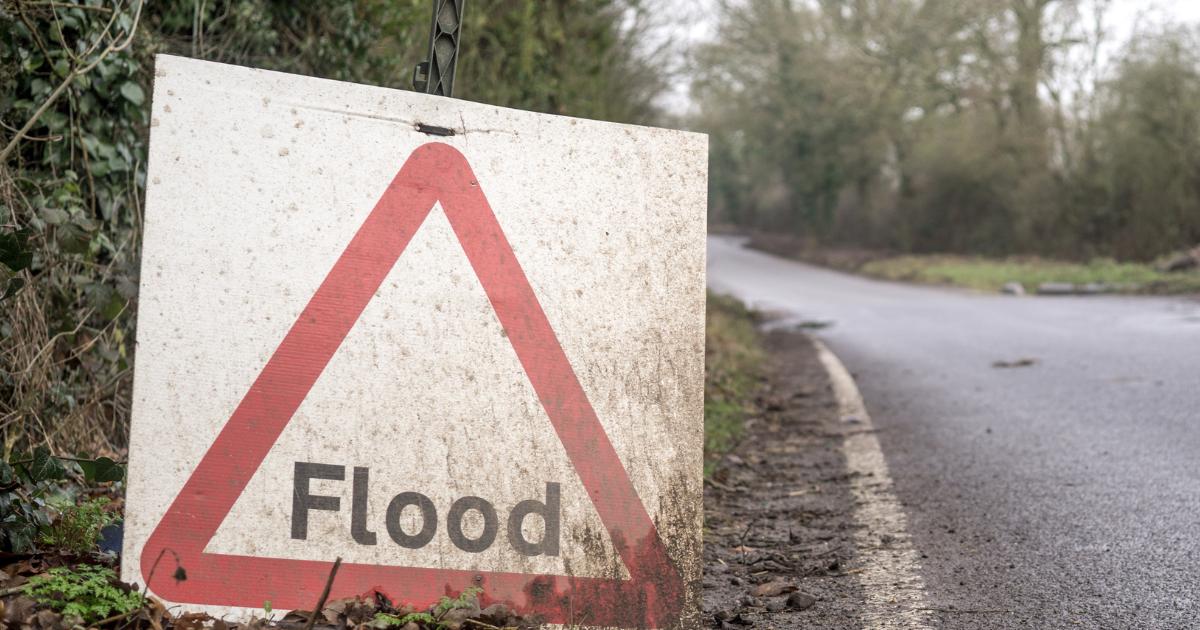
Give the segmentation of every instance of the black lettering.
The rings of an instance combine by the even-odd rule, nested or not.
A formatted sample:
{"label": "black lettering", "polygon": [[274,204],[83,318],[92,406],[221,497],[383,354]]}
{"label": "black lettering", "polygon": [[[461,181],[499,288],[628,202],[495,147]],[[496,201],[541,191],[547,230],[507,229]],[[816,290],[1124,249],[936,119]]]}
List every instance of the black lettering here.
{"label": "black lettering", "polygon": [[[558,556],[560,540],[560,485],[549,481],[546,485],[546,503],[535,500],[525,500],[515,506],[509,516],[507,523],[507,533],[509,542],[514,549],[526,556]],[[524,536],[522,528],[525,517],[534,513],[541,517],[544,523],[542,539],[536,543],[529,542]]]}
{"label": "black lettering", "polygon": [[[390,537],[398,544],[406,548],[414,549],[423,547],[430,542],[435,534],[437,525],[437,516],[436,509],[431,500],[424,495],[414,492],[404,492],[395,496],[388,505],[386,516],[386,527]],[[400,518],[404,508],[410,505],[416,505],[421,512],[423,521],[422,528],[416,535],[408,535],[401,527]]]}
{"label": "black lettering", "polygon": [[369,481],[369,468],[363,467],[355,467],[353,478],[352,513],[351,533],[353,538],[357,543],[365,545],[376,545],[376,534],[368,530],[366,525]]}
{"label": "black lettering", "polygon": [[[456,500],[452,505],[449,512],[447,524],[449,537],[455,546],[464,551],[475,553],[480,552],[488,548],[494,540],[498,529],[497,516],[494,507],[487,501],[479,497],[469,496]],[[466,512],[473,509],[483,515],[484,523],[484,529],[479,538],[473,540],[466,537],[462,530],[462,519]]]}
{"label": "black lettering", "polygon": [[318,479],[344,481],[345,467],[318,463],[296,462],[294,469],[294,481],[293,504],[291,524],[291,538],[302,540],[307,538],[308,510],[319,510],[338,511],[340,507],[340,497],[310,495],[310,479]]}

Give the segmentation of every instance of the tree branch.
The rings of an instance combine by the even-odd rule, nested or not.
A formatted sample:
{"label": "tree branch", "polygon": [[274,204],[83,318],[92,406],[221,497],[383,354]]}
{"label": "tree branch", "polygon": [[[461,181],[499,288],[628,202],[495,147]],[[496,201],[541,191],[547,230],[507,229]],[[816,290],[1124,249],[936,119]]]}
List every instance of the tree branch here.
{"label": "tree branch", "polygon": [[[122,51],[130,45],[135,35],[140,18],[144,0],[139,0],[132,24],[123,42],[119,44],[115,41],[110,42],[94,59],[82,66],[73,68],[27,121],[0,152],[0,162],[5,161],[17,147],[20,142],[39,120],[59,98],[76,78],[89,72],[111,54]],[[92,52],[107,35],[117,15],[114,9],[113,17],[84,57]]]}

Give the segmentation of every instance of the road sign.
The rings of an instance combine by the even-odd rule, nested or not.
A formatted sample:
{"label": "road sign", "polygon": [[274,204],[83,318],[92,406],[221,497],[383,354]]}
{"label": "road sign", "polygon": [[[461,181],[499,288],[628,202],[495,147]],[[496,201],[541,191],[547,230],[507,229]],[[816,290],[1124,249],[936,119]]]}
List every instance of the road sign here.
{"label": "road sign", "polygon": [[485,602],[500,601],[552,623],[617,627],[674,627],[696,623],[700,564],[706,143],[701,135],[528,113],[430,96],[162,56],[156,62],[123,573],[167,601],[223,614],[313,607],[336,557],[344,558],[330,597],[379,594],[420,607],[477,585]]}

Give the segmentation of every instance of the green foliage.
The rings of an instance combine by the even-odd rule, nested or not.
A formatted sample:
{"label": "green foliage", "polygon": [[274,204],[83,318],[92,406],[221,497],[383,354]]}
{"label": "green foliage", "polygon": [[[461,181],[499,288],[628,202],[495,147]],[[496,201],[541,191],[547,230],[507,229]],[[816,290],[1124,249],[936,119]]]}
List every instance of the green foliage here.
{"label": "green foliage", "polygon": [[706,373],[704,410],[705,432],[705,475],[709,474],[717,458],[736,444],[741,435],[744,417],[759,382],[764,356],[752,313],[734,298],[714,294],[709,292],[706,316]]}
{"label": "green foliage", "polygon": [[32,598],[40,605],[49,607],[67,616],[79,617],[86,622],[95,622],[116,614],[126,614],[142,606],[143,599],[140,593],[121,584],[113,571],[105,567],[83,564],[73,568],[60,567],[51,569],[47,574],[34,577],[23,588],[24,594]]}
{"label": "green foliage", "polygon": [[[0,68],[0,119],[10,131],[33,121],[27,139],[18,143],[0,166],[0,239],[11,252],[15,234],[24,256],[21,270],[8,263],[10,293],[14,282],[25,287],[0,304],[0,423],[5,426],[6,449],[22,443],[91,448],[106,445],[106,436],[86,436],[86,429],[96,427],[119,438],[124,433],[125,415],[121,402],[127,397],[132,325],[129,302],[136,292],[139,192],[145,177],[144,133],[148,120],[142,83],[149,81],[143,59],[128,51],[113,51],[134,32],[137,5],[122,1],[103,7],[95,1],[78,5],[6,1],[0,11]],[[10,145],[11,134],[0,145]]]}
{"label": "green foliage", "polygon": [[37,447],[30,456],[8,462],[0,460],[0,551],[23,553],[33,550],[37,542],[60,546],[71,552],[80,554],[93,551],[100,531],[112,518],[103,511],[103,502],[90,501],[75,507],[77,487],[64,487],[62,482],[72,477],[89,485],[122,480],[125,469],[108,458],[89,459],[54,457],[46,447]]}
{"label": "green foliage", "polygon": [[431,626],[438,627],[438,622],[431,614],[422,612],[415,612],[402,615],[396,615],[380,612],[375,615],[374,619],[375,625],[382,625],[387,627],[394,626],[403,626],[411,622]]}
{"label": "green foliage", "polygon": [[447,626],[442,621],[448,612],[458,609],[468,609],[477,606],[479,596],[484,591],[480,587],[468,587],[456,597],[442,596],[437,604],[428,612],[407,612],[403,614],[376,613],[373,625],[385,627],[402,626],[410,622],[414,622],[432,628],[441,629]]}
{"label": "green foliage", "polygon": [[[10,143],[11,132],[34,120],[29,132],[0,163],[0,297],[0,346],[0,424],[5,451],[44,444],[56,450],[96,450],[123,445],[127,437],[141,229],[141,200],[145,185],[153,55],[165,53],[398,88],[408,88],[413,65],[426,55],[430,8],[426,0],[339,0],[317,3],[282,0],[159,0],[86,0],[59,2],[0,0],[0,123],[1,147]],[[663,84],[663,72],[643,59],[638,42],[644,13],[634,0],[481,1],[468,7],[456,95],[507,106],[641,123],[653,115],[652,99]],[[101,53],[136,31],[130,46]]]}
{"label": "green foliage", "polygon": [[27,552],[33,548],[40,532],[52,523],[53,511],[46,501],[58,494],[57,482],[66,478],[66,466],[59,460],[51,456],[45,447],[38,447],[29,458],[10,462],[0,461],[0,515],[0,549],[16,552]]}
{"label": "green foliage", "polygon": [[1110,254],[1120,258],[1147,260],[1166,252],[1200,244],[1200,34],[1195,30],[1173,29],[1135,41],[1122,57],[1111,80],[1101,88],[1099,113],[1090,129],[1083,166],[1071,175],[1072,201],[1061,223],[1063,229],[1084,234],[1088,243],[1104,243],[1104,248],[1085,248],[1084,254]]}
{"label": "green foliage", "polygon": [[451,610],[463,608],[469,608],[476,605],[478,597],[484,590],[478,587],[468,587],[454,599],[443,595],[433,609],[433,615],[439,619]]}
{"label": "green foliage", "polygon": [[1029,254],[1086,260],[1099,256],[1139,262],[1200,243],[1200,36],[1194,27],[1137,32],[1108,68],[1089,48],[1100,45],[1103,34],[1092,10],[1102,10],[1106,3],[1006,0],[824,0],[812,3],[749,0],[725,5],[716,41],[698,50],[695,89],[701,107],[694,124],[712,134],[711,211],[715,220],[770,230],[785,230],[828,245],[852,245],[920,253]]}
{"label": "green foliage", "polygon": [[652,101],[665,89],[664,59],[642,45],[647,27],[647,10],[639,0],[511,0],[475,3],[466,7],[464,37],[455,97],[542,112],[624,122],[647,123],[657,115]]}
{"label": "green foliage", "polygon": [[25,280],[18,274],[32,265],[33,253],[28,243],[30,230],[16,230],[8,233],[0,233],[0,301],[9,298],[23,287]]}
{"label": "green foliage", "polygon": [[999,291],[1007,282],[1019,282],[1029,291],[1046,282],[1069,283],[1077,285],[1097,284],[1108,285],[1113,291],[1171,293],[1200,292],[1200,272],[1166,273],[1158,271],[1148,264],[1136,263],[1119,263],[1111,259],[1098,259],[1085,263],[1066,263],[1033,258],[1018,258],[1001,260],[945,255],[939,256],[900,256],[871,261],[861,267],[861,273],[887,279],[951,285],[992,292]]}
{"label": "green foliage", "polygon": [[105,498],[96,498],[77,503],[61,503],[55,506],[59,512],[58,518],[45,528],[41,541],[50,547],[64,550],[77,555],[85,554],[94,550],[99,542],[102,529],[117,520],[118,516],[105,508],[110,501]]}

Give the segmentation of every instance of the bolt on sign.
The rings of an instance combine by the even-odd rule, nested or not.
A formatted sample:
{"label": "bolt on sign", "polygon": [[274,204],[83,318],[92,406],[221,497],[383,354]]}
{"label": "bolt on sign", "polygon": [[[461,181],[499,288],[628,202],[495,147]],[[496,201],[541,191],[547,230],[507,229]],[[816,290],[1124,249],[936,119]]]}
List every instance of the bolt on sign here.
{"label": "bolt on sign", "polygon": [[123,576],[172,604],[238,619],[263,608],[312,610],[338,557],[342,558],[329,598],[375,595],[420,608],[478,586],[482,605],[499,602],[546,623],[598,627],[691,627],[697,625],[701,552],[704,281],[707,144],[703,135],[545,115],[400,91],[162,56],[156,62],[146,206]]}

